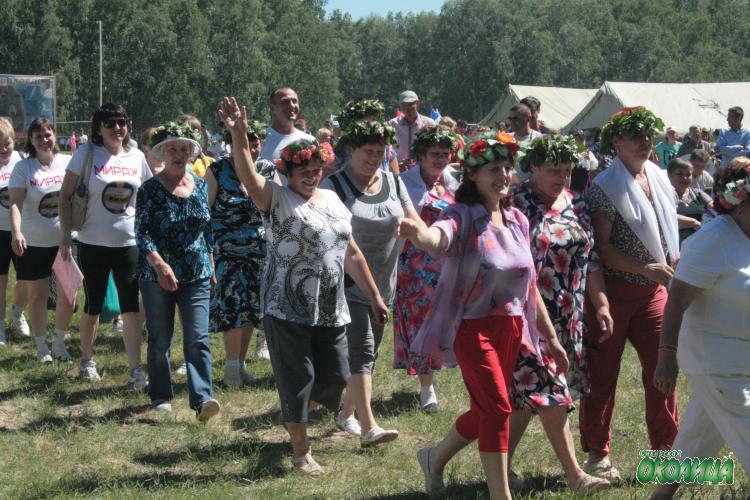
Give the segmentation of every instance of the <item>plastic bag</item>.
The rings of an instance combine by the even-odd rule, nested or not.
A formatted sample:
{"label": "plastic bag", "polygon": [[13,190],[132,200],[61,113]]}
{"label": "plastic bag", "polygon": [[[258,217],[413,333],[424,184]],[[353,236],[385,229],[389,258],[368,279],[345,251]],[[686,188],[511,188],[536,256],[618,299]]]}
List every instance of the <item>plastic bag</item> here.
{"label": "plastic bag", "polygon": [[117,290],[111,273],[110,272],[102,311],[100,317],[100,323],[110,323],[116,317],[121,314],[119,300]]}

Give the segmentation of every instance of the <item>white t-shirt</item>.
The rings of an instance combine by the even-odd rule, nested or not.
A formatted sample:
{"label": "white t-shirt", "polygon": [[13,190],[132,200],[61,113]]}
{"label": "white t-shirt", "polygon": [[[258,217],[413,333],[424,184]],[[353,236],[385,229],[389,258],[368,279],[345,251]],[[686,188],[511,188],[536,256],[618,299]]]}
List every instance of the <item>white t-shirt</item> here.
{"label": "white t-shirt", "polygon": [[341,326],[351,322],[344,292],[344,256],[352,233],[351,214],[335,193],[325,189],[320,189],[314,201],[306,200],[290,189],[271,183],[273,194],[269,212],[263,215],[268,250],[262,287],[261,310],[266,315],[311,326]]}
{"label": "white t-shirt", "polygon": [[43,167],[36,158],[27,158],[20,161],[15,165],[9,181],[9,189],[25,189],[26,193],[25,200],[22,208],[21,231],[24,236],[28,246],[43,247],[55,247],[59,245],[60,239],[58,207],[60,190],[62,185],[66,167],[71,158],[69,155],[57,154],[49,167]]}
{"label": "white t-shirt", "polygon": [[153,176],[142,152],[134,147],[124,149],[116,156],[111,154],[105,147],[92,144],[77,149],[66,169],[81,177],[89,147],[93,147],[94,151],[88,187],[89,195],[85,222],[78,234],[78,240],[86,244],[110,247],[124,247],[136,245],[134,227],[136,194],[142,183]]}
{"label": "white t-shirt", "polygon": [[259,158],[272,161],[280,158],[280,154],[284,147],[293,142],[302,139],[312,141],[316,139],[311,135],[303,132],[295,128],[291,134],[282,134],[276,131],[272,127],[268,127],[267,132],[267,139],[263,144]]}
{"label": "white t-shirt", "polygon": [[685,374],[750,374],[750,240],[729,215],[720,215],[706,224],[696,233],[685,240],[675,275],[676,279],[705,290],[692,303],[684,315],[679,335],[678,358],[680,366]]}
{"label": "white t-shirt", "polygon": [[7,164],[0,166],[0,231],[11,231],[10,218],[10,213],[9,209],[10,205],[10,197],[8,189],[9,182],[14,166],[23,159],[21,155],[18,152],[14,150]]}

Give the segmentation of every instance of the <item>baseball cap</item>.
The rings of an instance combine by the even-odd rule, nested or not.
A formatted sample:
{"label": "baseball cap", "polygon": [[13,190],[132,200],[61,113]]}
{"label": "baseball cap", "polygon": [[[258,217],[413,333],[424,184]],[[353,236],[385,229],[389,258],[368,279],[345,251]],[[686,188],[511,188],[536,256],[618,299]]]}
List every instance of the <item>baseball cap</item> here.
{"label": "baseball cap", "polygon": [[672,127],[667,127],[666,130],[666,134],[669,134],[671,132],[676,132],[676,130]]}
{"label": "baseball cap", "polygon": [[399,103],[409,103],[414,102],[420,100],[415,92],[410,90],[407,90],[399,94]]}

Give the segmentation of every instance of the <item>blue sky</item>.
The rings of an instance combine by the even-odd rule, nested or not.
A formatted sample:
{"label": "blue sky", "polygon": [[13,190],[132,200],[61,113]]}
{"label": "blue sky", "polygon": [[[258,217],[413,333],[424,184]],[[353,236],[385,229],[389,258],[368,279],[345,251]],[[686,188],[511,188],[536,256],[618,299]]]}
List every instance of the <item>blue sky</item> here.
{"label": "blue sky", "polygon": [[329,13],[336,9],[349,14],[356,20],[371,14],[385,16],[389,11],[406,13],[411,12],[416,13],[426,11],[430,11],[439,12],[444,0],[379,0],[375,1],[347,0],[327,0],[326,11]]}

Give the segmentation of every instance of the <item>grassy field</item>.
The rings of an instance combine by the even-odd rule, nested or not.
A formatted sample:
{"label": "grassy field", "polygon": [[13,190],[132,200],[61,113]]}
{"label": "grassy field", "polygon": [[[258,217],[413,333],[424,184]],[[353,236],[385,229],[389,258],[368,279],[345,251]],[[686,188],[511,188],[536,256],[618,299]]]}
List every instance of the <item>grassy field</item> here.
{"label": "grassy field", "polygon": [[[439,439],[469,403],[458,370],[448,370],[438,376],[442,413],[428,416],[419,410],[416,380],[390,368],[392,344],[387,334],[375,379],[374,410],[382,426],[400,429],[400,439],[376,449],[361,450],[358,441],[336,430],[331,413],[316,412],[310,429],[316,458],[328,471],[322,478],[309,478],[292,471],[289,460],[290,448],[279,422],[279,406],[269,363],[250,357],[249,370],[259,378],[254,386],[226,391],[215,382],[215,397],[222,403],[222,413],[207,426],[196,424],[195,416],[187,406],[186,378],[177,376],[174,412],[167,414],[150,410],[147,395],[126,393],[127,365],[121,338],[103,325],[94,353],[103,382],[91,383],[76,380],[77,364],[38,365],[32,339],[19,338],[11,331],[9,345],[0,348],[0,498],[365,498],[398,499],[423,498],[423,481],[415,456],[416,450]],[[644,424],[640,372],[634,352],[628,347],[621,375],[613,432],[614,462],[627,480],[619,486],[594,498],[647,498],[653,487],[640,485],[633,480],[639,450],[649,447]],[[514,495],[518,498],[575,498],[567,489],[559,465],[537,420],[531,424],[514,461],[514,470],[526,480],[527,489]],[[457,456],[445,472],[450,498],[488,498],[476,449],[472,446]],[[683,489],[681,498],[750,498],[750,484],[738,465],[734,486]],[[212,337],[215,381],[223,377],[223,348],[221,336]],[[71,328],[70,353],[79,357],[76,314]],[[688,391],[681,378],[680,409],[685,407]],[[173,350],[175,367],[182,361],[181,348]],[[577,413],[573,413],[577,443]]]}

